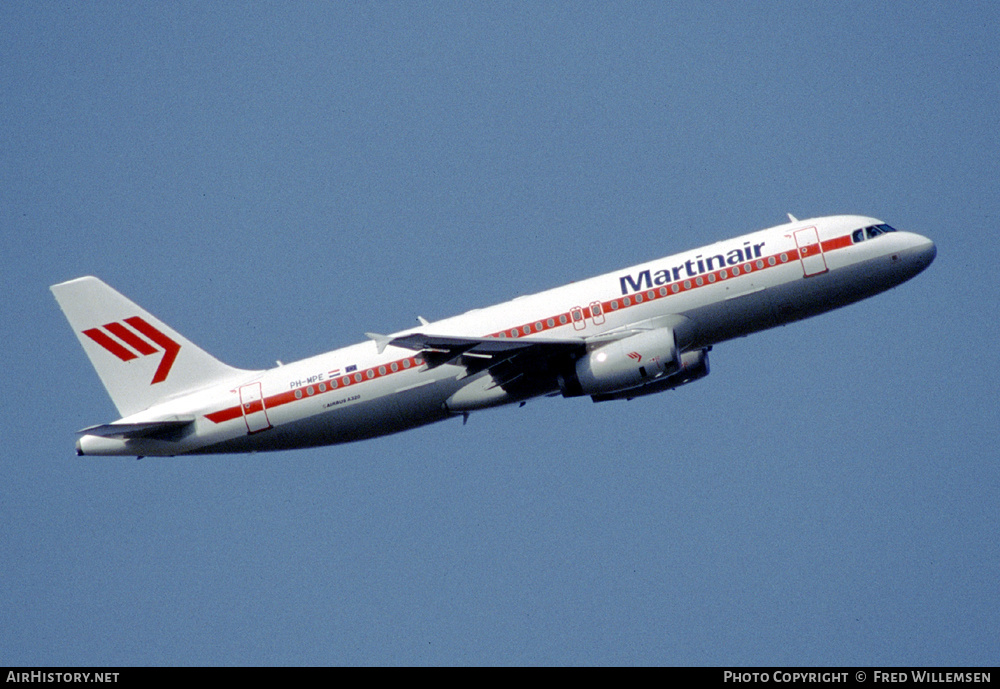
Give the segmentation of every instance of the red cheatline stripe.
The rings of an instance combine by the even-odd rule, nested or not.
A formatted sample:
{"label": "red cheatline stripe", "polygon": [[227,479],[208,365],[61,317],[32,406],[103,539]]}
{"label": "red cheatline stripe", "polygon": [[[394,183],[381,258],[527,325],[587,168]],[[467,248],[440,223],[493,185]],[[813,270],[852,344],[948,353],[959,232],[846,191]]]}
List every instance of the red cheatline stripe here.
{"label": "red cheatline stripe", "polygon": [[[424,361],[419,355],[410,357],[331,379],[319,383],[282,392],[265,398],[264,407],[270,409],[293,402],[337,391],[344,391],[355,385],[387,376],[406,370],[416,370]],[[237,405],[204,415],[216,424],[242,417],[243,413],[241,406]],[[262,410],[258,400],[252,409],[247,410],[247,414]],[[395,363],[396,370],[392,370]]]}
{"label": "red cheatline stripe", "polygon": [[89,337],[99,345],[123,361],[129,361],[137,358],[137,355],[123,347],[117,342],[109,337],[99,329],[93,328],[82,332]]}
{"label": "red cheatline stripe", "polygon": [[124,321],[164,349],[164,355],[155,373],[151,385],[165,380],[175,360],[180,349],[180,345],[149,324],[140,317],[130,317]]}
{"label": "red cheatline stripe", "polygon": [[[767,256],[677,281],[599,303],[603,316],[650,301],[658,300],[728,280],[738,279],[746,274],[781,266],[799,260],[800,254],[797,248]],[[413,369],[424,362],[418,357],[410,357],[334,379],[320,384],[283,392],[265,398],[264,402],[267,409],[330,392],[395,373]],[[560,314],[539,319],[487,335],[485,337],[517,338],[555,328],[572,326],[572,310]],[[207,414],[207,418],[216,424],[242,417],[241,406],[238,405]],[[824,252],[847,247],[852,244],[850,235],[823,241],[821,245]],[[590,306],[581,308],[587,320],[593,316]],[[411,367],[404,368],[401,363],[410,360]],[[397,365],[397,371],[390,369],[393,364]]]}
{"label": "red cheatline stripe", "polygon": [[122,324],[117,322],[104,324],[104,328],[144,356],[155,353],[157,350]]}
{"label": "red cheatline stripe", "polygon": [[207,418],[215,423],[220,423],[234,419],[239,418],[242,414],[239,406],[236,406],[207,414],[206,417]]}
{"label": "red cheatline stripe", "polygon": [[824,252],[844,248],[851,245],[852,241],[850,235],[845,235],[843,236],[828,240],[822,242],[822,247]]}

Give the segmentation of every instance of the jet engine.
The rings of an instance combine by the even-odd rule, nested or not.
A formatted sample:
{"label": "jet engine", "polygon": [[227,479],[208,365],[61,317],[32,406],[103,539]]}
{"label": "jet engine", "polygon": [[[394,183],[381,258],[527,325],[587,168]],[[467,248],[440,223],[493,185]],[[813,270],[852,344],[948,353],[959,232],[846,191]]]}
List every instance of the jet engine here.
{"label": "jet engine", "polygon": [[675,331],[670,328],[657,328],[614,341],[592,349],[576,361],[574,367],[559,377],[560,389],[564,397],[610,394],[632,389],[658,380],[681,369],[681,356],[677,344]]}
{"label": "jet engine", "polygon": [[612,393],[604,393],[592,395],[593,402],[599,402],[624,399],[628,400],[641,396],[658,393],[678,387],[702,378],[709,374],[709,367],[708,352],[710,348],[683,352],[680,358],[681,362],[681,368],[675,372],[638,387]]}

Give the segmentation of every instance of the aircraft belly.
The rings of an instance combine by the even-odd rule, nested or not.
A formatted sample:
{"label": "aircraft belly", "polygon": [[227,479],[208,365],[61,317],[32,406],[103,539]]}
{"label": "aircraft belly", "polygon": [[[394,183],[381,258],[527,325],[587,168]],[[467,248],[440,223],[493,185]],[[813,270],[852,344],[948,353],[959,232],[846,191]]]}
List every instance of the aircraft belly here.
{"label": "aircraft belly", "polygon": [[893,264],[891,257],[882,256],[829,270],[821,274],[797,278],[727,300],[714,302],[685,312],[698,326],[696,347],[707,346],[820,314],[864,299],[897,286],[911,277]]}
{"label": "aircraft belly", "polygon": [[831,270],[825,274],[780,285],[772,290],[780,324],[782,324],[814,316],[870,297],[899,285],[911,276],[900,273],[889,256],[881,256]]}
{"label": "aircraft belly", "polygon": [[401,389],[393,394],[391,398],[397,409],[396,416],[398,422],[408,428],[434,422],[448,417],[449,415],[443,405],[443,401],[449,397],[454,391],[462,386],[463,381],[456,381],[454,377],[449,377],[425,384]]}
{"label": "aircraft belly", "polygon": [[778,322],[770,289],[759,288],[728,299],[719,300],[683,313],[697,324],[693,343],[687,349],[695,349],[776,326]]}

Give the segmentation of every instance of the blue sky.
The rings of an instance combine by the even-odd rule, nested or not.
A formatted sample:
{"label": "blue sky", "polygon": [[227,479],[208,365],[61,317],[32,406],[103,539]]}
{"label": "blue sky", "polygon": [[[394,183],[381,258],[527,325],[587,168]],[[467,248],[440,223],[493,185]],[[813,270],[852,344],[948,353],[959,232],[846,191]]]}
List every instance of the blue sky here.
{"label": "blue sky", "polygon": [[[1000,212],[1000,12],[994,3],[151,3],[7,3],[0,6],[0,221],[4,234],[4,379],[0,505],[0,662],[12,665],[392,664],[976,665],[999,658],[998,283],[992,277]],[[142,460],[74,457],[74,431],[117,416],[47,288],[51,283],[96,274],[224,361],[247,369],[305,357],[413,325],[418,314],[433,320],[779,223],[788,211],[800,217],[859,212],[935,239],[939,257],[925,273],[891,292],[834,313],[715,347],[710,377],[682,389],[626,403],[543,400],[360,444],[263,455]]]}

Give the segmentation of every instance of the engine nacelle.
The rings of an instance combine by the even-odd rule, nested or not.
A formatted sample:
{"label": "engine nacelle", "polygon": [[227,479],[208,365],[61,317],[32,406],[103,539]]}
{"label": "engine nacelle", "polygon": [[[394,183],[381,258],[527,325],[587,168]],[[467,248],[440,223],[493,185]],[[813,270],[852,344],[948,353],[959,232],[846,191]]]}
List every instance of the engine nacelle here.
{"label": "engine nacelle", "polygon": [[592,395],[593,402],[599,402],[624,399],[629,400],[638,397],[670,390],[702,378],[709,374],[708,349],[685,352],[681,355],[681,368],[676,372],[635,388],[613,393],[605,393]]}
{"label": "engine nacelle", "polygon": [[633,335],[595,348],[576,361],[574,368],[559,378],[561,392],[566,397],[615,393],[647,384],[678,371],[682,367],[674,330],[667,328],[658,328]]}

